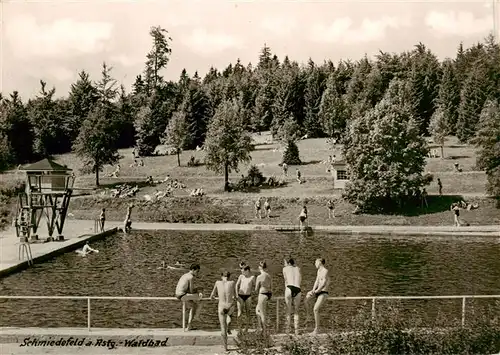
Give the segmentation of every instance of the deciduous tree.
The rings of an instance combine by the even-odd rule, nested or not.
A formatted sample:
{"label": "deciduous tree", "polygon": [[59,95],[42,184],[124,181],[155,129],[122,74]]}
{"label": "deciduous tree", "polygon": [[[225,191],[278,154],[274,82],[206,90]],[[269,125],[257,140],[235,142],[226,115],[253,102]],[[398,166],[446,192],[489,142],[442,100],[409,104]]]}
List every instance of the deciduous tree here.
{"label": "deciduous tree", "polygon": [[428,148],[425,139],[421,136],[411,108],[405,104],[405,82],[395,79],[391,84],[383,100],[363,116],[356,119],[351,123],[344,145],[344,154],[350,174],[350,182],[347,186],[344,195],[347,200],[364,210],[368,211],[390,209],[397,206],[401,207],[410,199],[412,194],[424,186],[428,181],[423,175]]}
{"label": "deciduous tree", "polygon": [[178,162],[178,166],[180,166],[180,154],[182,149],[185,145],[188,139],[188,129],[186,119],[186,113],[177,111],[172,116],[167,127],[164,140],[165,144],[172,146],[176,149],[177,158]]}
{"label": "deciduous tree", "polygon": [[225,101],[219,105],[208,127],[207,137],[205,143],[205,152],[206,150],[205,162],[208,168],[218,173],[224,173],[224,191],[229,191],[229,172],[234,171],[239,172],[238,167],[241,162],[247,162],[251,161],[251,157],[250,153],[253,148],[250,134],[244,130],[240,114],[241,108],[236,100]]}
{"label": "deciduous tree", "polygon": [[430,126],[429,130],[433,139],[434,143],[438,144],[441,149],[441,159],[444,159],[444,146],[446,139],[446,137],[449,132],[447,121],[444,114],[443,110],[439,107],[434,113],[432,117],[430,122]]}

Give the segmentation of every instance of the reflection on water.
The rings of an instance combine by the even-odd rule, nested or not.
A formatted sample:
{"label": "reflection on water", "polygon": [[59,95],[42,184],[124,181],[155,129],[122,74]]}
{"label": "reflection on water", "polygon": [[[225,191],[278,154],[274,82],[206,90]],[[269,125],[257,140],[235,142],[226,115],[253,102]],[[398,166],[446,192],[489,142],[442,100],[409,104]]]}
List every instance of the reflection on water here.
{"label": "reflection on water", "polygon": [[[0,294],[6,295],[157,296],[173,296],[177,280],[183,271],[159,268],[164,260],[166,264],[199,262],[202,268],[197,285],[202,286],[207,297],[223,269],[229,269],[237,278],[239,261],[245,260],[255,270],[259,261],[265,260],[273,277],[273,294],[283,295],[284,285],[281,273],[283,257],[293,256],[303,272],[302,290],[312,289],[316,272],[314,265],[315,257],[325,257],[332,276],[330,296],[427,295],[500,294],[500,245],[489,239],[429,238],[393,238],[342,236],[323,234],[305,237],[295,233],[285,234],[265,232],[254,233],[182,232],[161,231],[157,232],[135,232],[126,236],[118,234],[91,245],[100,250],[99,254],[82,257],[72,252],[0,281]],[[92,326],[133,327],[171,327],[180,325],[180,304],[173,301],[92,301]],[[0,326],[84,326],[86,322],[86,301],[9,300],[0,302]],[[345,305],[331,302],[328,307],[332,318],[341,321],[353,315],[352,311],[340,309]],[[203,313],[209,328],[216,327],[215,304],[208,304]],[[460,305],[454,301],[447,301],[449,309],[453,312],[460,310]],[[364,302],[351,305],[357,310],[371,307]],[[424,301],[427,306],[437,308],[438,301]],[[271,302],[271,317],[276,303]]]}

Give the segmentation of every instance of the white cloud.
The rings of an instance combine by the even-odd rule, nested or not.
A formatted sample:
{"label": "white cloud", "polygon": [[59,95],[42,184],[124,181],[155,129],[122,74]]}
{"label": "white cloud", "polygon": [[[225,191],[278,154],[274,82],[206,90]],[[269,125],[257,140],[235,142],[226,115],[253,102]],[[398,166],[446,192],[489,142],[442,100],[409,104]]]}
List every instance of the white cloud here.
{"label": "white cloud", "polygon": [[317,42],[351,44],[375,41],[383,39],[386,35],[387,29],[397,29],[401,27],[407,27],[411,25],[410,18],[400,17],[392,17],[386,16],[376,20],[365,18],[359,27],[354,27],[352,19],[348,17],[339,18],[329,25],[321,24],[315,24],[310,31],[310,40]]}
{"label": "white cloud", "polygon": [[72,79],[75,75],[75,72],[72,71],[64,67],[60,66],[55,67],[54,65],[54,67],[50,67],[47,71],[48,74],[53,78],[59,81],[68,81]]}
{"label": "white cloud", "polygon": [[21,57],[33,56],[44,57],[70,57],[75,55],[95,53],[103,50],[107,41],[111,38],[113,25],[105,22],[79,22],[69,18],[58,20],[50,24],[39,24],[34,16],[29,16],[24,15],[13,18],[5,19],[5,37],[16,56]]}
{"label": "white cloud", "polygon": [[242,48],[242,40],[238,37],[222,33],[209,33],[204,29],[199,28],[192,31],[191,34],[182,38],[181,42],[195,52],[206,55],[209,55],[224,51],[233,48]]}
{"label": "white cloud", "polygon": [[123,54],[119,54],[121,55],[115,55],[110,58],[111,61],[119,64],[123,66],[128,67],[133,66],[143,61],[143,59],[134,58]]}
{"label": "white cloud", "polygon": [[444,12],[430,11],[425,18],[425,24],[440,35],[456,35],[463,36],[474,35],[483,33],[485,34],[491,30],[493,26],[491,16],[487,16],[482,18],[475,18],[474,14],[467,12],[458,12],[452,11]]}
{"label": "white cloud", "polygon": [[266,31],[270,32],[275,35],[280,36],[284,36],[288,35],[297,27],[297,23],[295,19],[291,18],[277,17],[265,17],[260,23],[260,27]]}

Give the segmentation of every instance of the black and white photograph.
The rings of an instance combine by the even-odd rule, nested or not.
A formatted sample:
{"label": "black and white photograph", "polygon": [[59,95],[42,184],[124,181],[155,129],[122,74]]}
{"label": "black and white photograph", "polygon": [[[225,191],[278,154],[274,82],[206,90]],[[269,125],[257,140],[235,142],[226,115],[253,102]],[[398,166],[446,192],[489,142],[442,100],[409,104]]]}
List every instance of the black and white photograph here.
{"label": "black and white photograph", "polygon": [[334,354],[365,355],[500,355],[500,0],[0,0],[0,355],[327,355]]}

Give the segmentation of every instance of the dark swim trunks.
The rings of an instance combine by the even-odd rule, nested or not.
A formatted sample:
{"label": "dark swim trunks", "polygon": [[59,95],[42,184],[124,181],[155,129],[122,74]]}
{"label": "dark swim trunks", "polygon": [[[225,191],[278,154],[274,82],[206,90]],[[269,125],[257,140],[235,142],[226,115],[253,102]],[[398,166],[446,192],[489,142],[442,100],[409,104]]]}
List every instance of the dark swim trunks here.
{"label": "dark swim trunks", "polygon": [[270,300],[272,296],[272,292],[268,292],[264,293],[259,293],[266,296],[267,296],[268,300]]}
{"label": "dark swim trunks", "polygon": [[175,297],[180,300],[186,295],[188,294],[186,293],[184,293],[180,295],[176,295]]}
{"label": "dark swim trunks", "polygon": [[300,292],[301,294],[301,289],[297,287],[292,285],[288,285],[287,287],[291,290],[292,296],[292,298],[295,298]]}
{"label": "dark swim trunks", "polygon": [[238,294],[239,297],[244,301],[245,301],[252,296],[250,295],[246,295]]}
{"label": "dark swim trunks", "polygon": [[306,218],[305,216],[300,216],[299,218],[301,222],[304,222]]}
{"label": "dark swim trunks", "polygon": [[321,295],[326,294],[324,295],[328,295],[328,292],[326,291],[321,291],[317,293],[315,293],[316,298],[317,298]]}

